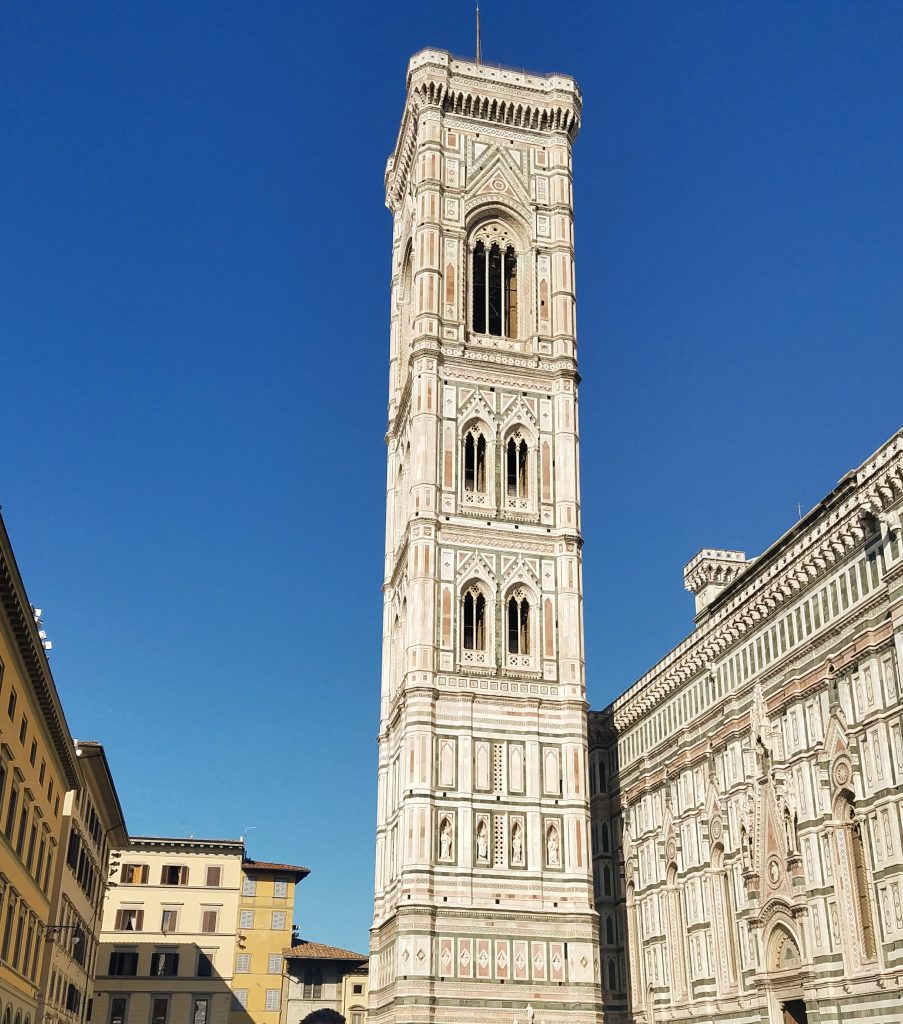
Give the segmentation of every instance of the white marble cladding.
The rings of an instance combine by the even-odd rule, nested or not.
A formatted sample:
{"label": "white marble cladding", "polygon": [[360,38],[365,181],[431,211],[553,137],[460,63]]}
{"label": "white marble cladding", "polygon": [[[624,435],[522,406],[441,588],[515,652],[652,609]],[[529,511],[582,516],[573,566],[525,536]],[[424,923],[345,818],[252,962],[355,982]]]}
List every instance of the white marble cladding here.
{"label": "white marble cladding", "polygon": [[567,76],[533,76],[470,64],[438,51],[424,51],[411,61],[402,127],[386,176],[387,202],[394,215],[387,450],[385,575],[374,922],[371,941],[370,1022],[483,1022],[499,1012],[524,1018],[529,1003],[560,1023],[599,1024],[597,928],[592,896],[587,785],[571,154],[579,120],[580,94]]}
{"label": "white marble cladding", "polygon": [[756,1019],[781,1024],[805,1007],[809,1020],[865,1019],[887,1023],[900,1021],[903,990],[903,548],[899,515],[903,502],[903,438],[901,431],[839,485],[814,512],[743,571],[692,636],[604,712],[590,715],[590,769],[595,897],[601,920],[602,972],[608,1020]]}

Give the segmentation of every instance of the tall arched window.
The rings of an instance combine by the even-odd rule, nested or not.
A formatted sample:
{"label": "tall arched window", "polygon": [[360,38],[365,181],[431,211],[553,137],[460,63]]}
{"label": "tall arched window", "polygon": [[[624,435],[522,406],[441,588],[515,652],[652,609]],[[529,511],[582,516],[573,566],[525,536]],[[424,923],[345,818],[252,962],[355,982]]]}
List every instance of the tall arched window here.
{"label": "tall arched window", "polygon": [[528,474],[527,470],[528,448],[526,441],[518,432],[509,439],[506,448],[506,487],[508,496],[519,497],[528,497]]}
{"label": "tall arched window", "polygon": [[509,654],[526,655],[530,653],[530,608],[528,599],[522,591],[516,590],[507,602],[507,648]]}
{"label": "tall arched window", "polygon": [[474,586],[465,593],[463,604],[463,646],[465,650],[484,651],[486,643],[486,602],[483,594],[478,587]]}
{"label": "tall arched window", "polygon": [[467,432],[464,442],[464,491],[483,493],[486,491],[486,440],[482,433],[477,428],[473,428]]}
{"label": "tall arched window", "polygon": [[487,245],[481,240],[474,245],[472,257],[472,326],[475,333],[510,338],[517,338],[517,262],[514,248],[510,245],[503,247],[497,241]]}

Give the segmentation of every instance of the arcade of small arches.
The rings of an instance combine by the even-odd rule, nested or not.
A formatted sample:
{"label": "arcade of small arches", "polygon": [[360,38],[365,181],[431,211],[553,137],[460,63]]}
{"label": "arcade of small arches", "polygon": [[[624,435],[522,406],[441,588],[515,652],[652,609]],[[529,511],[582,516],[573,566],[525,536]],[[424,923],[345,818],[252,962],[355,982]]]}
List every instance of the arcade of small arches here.
{"label": "arcade of small arches", "polygon": [[[516,585],[507,594],[504,601],[504,619],[505,651],[508,656],[530,656],[533,652],[534,622],[536,601],[523,585]],[[485,583],[473,581],[464,588],[460,604],[461,618],[460,640],[462,652],[480,653],[487,652],[492,644],[492,622],[487,613],[488,605]]]}
{"label": "arcade of small arches", "polygon": [[[504,490],[508,498],[526,499],[532,497],[531,477],[532,473],[532,452],[524,427],[516,426],[509,429],[500,447],[502,451]],[[465,430],[462,443],[463,489],[465,496],[486,495],[489,491],[489,479],[487,471],[493,445],[487,440],[489,429],[482,422],[473,422]]]}

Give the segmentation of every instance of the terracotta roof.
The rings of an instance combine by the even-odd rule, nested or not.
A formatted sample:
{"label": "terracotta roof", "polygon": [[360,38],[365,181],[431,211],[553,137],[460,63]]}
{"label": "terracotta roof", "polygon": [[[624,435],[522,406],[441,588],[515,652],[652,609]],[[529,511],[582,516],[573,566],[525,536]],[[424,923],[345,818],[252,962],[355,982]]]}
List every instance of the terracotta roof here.
{"label": "terracotta roof", "polygon": [[294,875],[298,882],[310,873],[310,869],[301,866],[278,863],[258,861],[245,858],[242,865],[245,870],[277,873],[285,873]]}
{"label": "terracotta roof", "polygon": [[359,953],[306,940],[301,940],[297,945],[283,950],[283,954],[287,958],[340,960],[354,960],[363,962],[368,960],[368,955]]}

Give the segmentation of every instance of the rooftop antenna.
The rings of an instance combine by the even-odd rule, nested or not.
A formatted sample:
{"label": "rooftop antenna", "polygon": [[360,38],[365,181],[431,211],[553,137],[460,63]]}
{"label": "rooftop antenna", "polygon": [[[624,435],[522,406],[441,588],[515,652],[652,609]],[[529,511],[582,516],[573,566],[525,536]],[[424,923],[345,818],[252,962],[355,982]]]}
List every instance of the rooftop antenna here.
{"label": "rooftop antenna", "polygon": [[482,60],[481,47],[480,20],[480,10],[477,2],[476,9],[476,64],[480,65]]}

